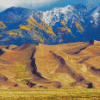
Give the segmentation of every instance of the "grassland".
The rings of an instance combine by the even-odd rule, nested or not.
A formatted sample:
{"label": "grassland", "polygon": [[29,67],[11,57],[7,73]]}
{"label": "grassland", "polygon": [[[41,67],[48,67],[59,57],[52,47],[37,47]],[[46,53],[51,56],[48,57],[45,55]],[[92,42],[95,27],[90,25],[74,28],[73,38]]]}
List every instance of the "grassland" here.
{"label": "grassland", "polygon": [[27,89],[29,90],[21,89],[0,89],[0,100],[100,100],[100,90],[98,89]]}

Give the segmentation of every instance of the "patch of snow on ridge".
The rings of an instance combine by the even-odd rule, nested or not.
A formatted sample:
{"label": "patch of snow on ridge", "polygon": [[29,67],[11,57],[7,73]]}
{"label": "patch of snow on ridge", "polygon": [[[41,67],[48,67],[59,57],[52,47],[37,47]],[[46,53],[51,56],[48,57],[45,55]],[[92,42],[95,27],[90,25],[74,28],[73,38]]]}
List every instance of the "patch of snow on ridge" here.
{"label": "patch of snow on ridge", "polygon": [[43,12],[43,16],[42,20],[48,24],[48,25],[53,26],[56,24],[54,23],[61,21],[59,20],[64,20],[67,24],[68,19],[70,19],[73,14],[73,13],[75,9],[73,6],[69,5],[68,6],[61,8],[55,8],[49,11]]}
{"label": "patch of snow on ridge", "polygon": [[96,25],[98,25],[98,21],[100,20],[100,5],[92,14],[92,16]]}

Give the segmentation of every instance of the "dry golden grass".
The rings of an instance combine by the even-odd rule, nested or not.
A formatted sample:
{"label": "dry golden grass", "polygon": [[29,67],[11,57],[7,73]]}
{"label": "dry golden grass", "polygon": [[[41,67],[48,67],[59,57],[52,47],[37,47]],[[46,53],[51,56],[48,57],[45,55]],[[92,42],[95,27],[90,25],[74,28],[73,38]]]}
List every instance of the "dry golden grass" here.
{"label": "dry golden grass", "polygon": [[29,90],[22,89],[18,90],[10,89],[0,89],[0,100],[100,100],[100,90],[98,89],[27,89]]}

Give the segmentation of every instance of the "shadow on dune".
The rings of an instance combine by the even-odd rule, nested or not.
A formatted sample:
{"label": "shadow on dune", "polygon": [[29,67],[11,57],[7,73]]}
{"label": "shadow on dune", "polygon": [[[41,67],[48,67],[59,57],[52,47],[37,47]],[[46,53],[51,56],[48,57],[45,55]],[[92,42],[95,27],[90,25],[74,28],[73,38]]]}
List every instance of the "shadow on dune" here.
{"label": "shadow on dune", "polygon": [[4,52],[1,48],[0,50],[0,54],[1,56]]}
{"label": "shadow on dune", "polygon": [[33,74],[34,74],[40,78],[43,78],[39,72],[37,72],[37,68],[35,62],[35,58],[33,58],[31,64],[31,65],[33,68]]}
{"label": "shadow on dune", "polygon": [[98,69],[93,66],[90,68],[91,73],[96,74],[94,75],[99,75],[100,77],[100,69]]}
{"label": "shadow on dune", "polygon": [[36,51],[36,48],[32,54],[31,58],[30,59],[32,60],[31,65],[33,68],[33,69],[32,73],[39,77],[40,78],[44,78],[39,74],[41,73],[37,72],[37,67],[35,61],[34,55]]}

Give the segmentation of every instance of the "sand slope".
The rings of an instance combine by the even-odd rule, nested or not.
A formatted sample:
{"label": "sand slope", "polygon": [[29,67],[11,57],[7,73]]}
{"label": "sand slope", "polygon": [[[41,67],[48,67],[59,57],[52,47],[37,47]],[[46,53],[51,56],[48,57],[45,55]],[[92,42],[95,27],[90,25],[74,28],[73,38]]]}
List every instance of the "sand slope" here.
{"label": "sand slope", "polygon": [[74,43],[55,45],[50,45],[38,44],[40,45],[27,44],[20,46],[19,47],[14,45],[6,46],[0,46],[0,87],[3,88],[100,88],[99,82],[100,84],[100,77],[99,79],[100,73],[100,42],[98,41],[90,41],[88,42],[84,42]]}

